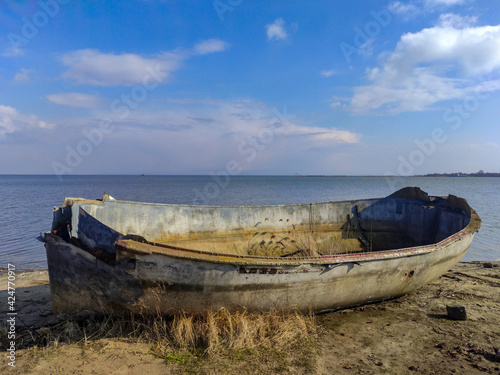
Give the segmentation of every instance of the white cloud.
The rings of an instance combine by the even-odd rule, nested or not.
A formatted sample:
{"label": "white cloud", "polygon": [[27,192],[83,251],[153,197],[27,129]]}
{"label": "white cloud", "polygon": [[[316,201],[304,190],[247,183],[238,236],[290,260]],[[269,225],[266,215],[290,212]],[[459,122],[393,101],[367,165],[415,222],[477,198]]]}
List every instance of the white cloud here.
{"label": "white cloud", "polygon": [[11,107],[0,105],[0,136],[2,136],[6,134],[7,133],[11,133],[16,131],[17,130],[17,126],[13,124],[13,116],[17,114],[16,113],[15,109]]}
{"label": "white cloud", "polygon": [[24,55],[24,50],[23,50],[17,46],[12,46],[8,48],[2,53],[2,56],[7,57],[15,57]]}
{"label": "white cloud", "polygon": [[401,15],[408,19],[412,18],[416,15],[421,11],[418,7],[410,3],[403,3],[399,1],[398,1],[391,3],[388,7],[389,11],[395,14]]}
{"label": "white cloud", "polygon": [[[314,150],[320,148],[328,152],[332,152],[343,145],[351,145],[359,142],[362,136],[348,130],[322,126],[306,126],[297,121],[283,109],[274,109],[263,103],[250,100],[227,101],[206,99],[200,100],[186,98],[170,100],[167,108],[156,111],[146,111],[138,110],[131,112],[126,122],[120,121],[119,116],[107,113],[95,113],[96,118],[107,117],[117,126],[122,145],[133,142],[135,149],[141,143],[149,145],[151,149],[162,150],[163,157],[169,153],[182,163],[177,166],[164,166],[168,168],[181,168],[192,173],[207,173],[225,167],[228,161],[235,160],[247,171],[269,168],[270,163],[287,164],[297,153],[302,153],[304,159],[317,160],[317,155]],[[192,149],[198,150],[193,154]]]}
{"label": "white cloud", "polygon": [[445,28],[449,27],[450,28],[464,28],[469,27],[473,25],[477,22],[477,17],[473,16],[462,16],[455,14],[449,13],[439,15],[438,26]]}
{"label": "white cloud", "polygon": [[465,0],[425,0],[425,4],[427,7],[444,6],[448,6],[461,5],[465,3],[467,1]]}
{"label": "white cloud", "polygon": [[278,18],[271,24],[266,25],[266,29],[268,40],[268,41],[275,40],[283,40],[287,38],[288,36],[287,32],[285,28],[285,22],[282,18]]}
{"label": "white cloud", "polygon": [[325,77],[330,77],[338,74],[338,72],[336,70],[332,69],[330,70],[324,70],[320,72],[321,75]]}
{"label": "white cloud", "polygon": [[[209,128],[213,135],[213,139],[231,134],[239,137],[256,136],[265,128],[272,128],[274,123],[281,123],[279,133],[282,136],[294,137],[299,136],[303,139],[329,141],[333,143],[355,143],[361,138],[358,134],[342,129],[299,125],[293,120],[293,116],[287,116],[284,110],[282,115],[263,103],[249,100],[230,101],[224,100],[214,100],[206,99],[202,100],[188,99],[168,99],[169,103],[180,105],[182,109],[172,109],[167,111],[149,112],[133,111],[127,119],[128,122],[158,129],[166,129],[187,130],[191,129],[198,130]],[[184,109],[184,106],[189,106],[189,109]]]}
{"label": "white cloud", "polygon": [[85,84],[99,86],[129,86],[140,85],[149,80],[151,76],[159,83],[163,82],[168,79],[172,72],[176,70],[180,67],[183,58],[177,54],[167,52],[148,58],[133,54],[126,53],[122,54],[102,53],[96,50],[88,49],[79,50],[63,55],[62,61],[69,69],[65,72],[63,76],[72,80],[79,84]]}
{"label": "white cloud", "polygon": [[46,122],[38,119],[37,116],[30,114],[24,114],[18,111],[14,108],[9,106],[0,105],[0,138],[5,136],[6,134],[18,132],[24,130],[32,130],[38,128],[47,129],[51,129],[55,127],[55,125]]}
{"label": "white cloud", "polygon": [[313,127],[299,126],[293,124],[284,129],[283,134],[290,135],[299,135],[309,137],[313,140],[322,141],[326,141],[329,143],[357,143],[361,138],[359,134],[355,133],[345,130],[341,130],[334,128]]}
{"label": "white cloud", "polygon": [[359,47],[358,53],[366,58],[367,57],[371,57],[373,54],[373,48],[375,40],[375,38],[371,38],[369,39]]}
{"label": "white cloud", "polygon": [[334,101],[336,102],[332,102],[330,105],[330,106],[332,109],[336,109],[343,106],[341,101]]}
{"label": "white cloud", "polygon": [[[380,67],[367,70],[367,77],[370,82],[367,86],[356,87],[348,108],[355,113],[361,113],[381,108],[393,113],[422,110],[439,101],[461,98],[486,85],[479,85],[472,80],[477,75],[489,73],[500,68],[500,26],[491,26],[455,28],[449,24],[426,29],[416,33],[407,33],[401,37],[394,51],[390,53]],[[497,87],[494,81],[489,88]],[[454,18],[455,23],[459,18]],[[454,17],[448,17],[449,21]]]}
{"label": "white cloud", "polygon": [[211,39],[199,43],[190,51],[163,52],[152,56],[144,56],[128,53],[117,54],[111,53],[105,53],[91,49],[83,49],[64,54],[61,59],[62,63],[69,68],[62,76],[79,84],[99,86],[130,86],[159,83],[163,83],[168,80],[172,73],[179,69],[185,60],[195,55],[201,55],[223,51],[229,47],[227,43],[217,39]]}
{"label": "white cloud", "polygon": [[202,55],[216,52],[220,52],[225,50],[229,47],[228,43],[218,39],[210,39],[197,44],[194,48],[194,52],[197,54]]}
{"label": "white cloud", "polygon": [[[39,171],[49,169],[52,161],[65,162],[65,145],[75,148],[85,138],[82,134],[82,129],[90,130],[98,126],[100,119],[110,120],[115,130],[105,136],[106,147],[96,147],[73,172],[81,174],[90,173],[151,173],[206,174],[224,171],[229,162],[235,161],[241,168],[241,174],[276,173],[276,169],[286,174],[311,170],[311,164],[315,168],[338,169],[332,163],[330,156],[354,148],[362,136],[347,129],[340,129],[330,125],[305,126],[303,122],[287,113],[286,109],[275,110],[264,103],[251,100],[224,100],[183,98],[179,100],[169,100],[168,105],[159,102],[156,109],[142,107],[130,112],[125,120],[120,118],[120,114],[111,112],[103,106],[85,115],[75,113],[73,118],[66,118],[58,123],[58,134],[63,134],[63,147],[59,139],[40,127],[48,125],[36,119],[26,126],[20,123],[19,113],[9,107],[4,107],[8,120],[6,125],[1,127],[0,131],[11,133],[24,129],[28,130],[0,141],[5,144],[11,141],[16,142],[21,136],[28,137],[39,159],[44,158],[49,161],[46,168],[42,162]],[[158,160],[171,161],[158,164]],[[38,148],[40,142],[46,146]],[[99,160],[107,160],[104,165]]]}
{"label": "white cloud", "polygon": [[56,94],[48,95],[47,99],[54,103],[62,105],[67,106],[78,108],[97,108],[102,100],[99,96],[79,93],[58,93]]}
{"label": "white cloud", "polygon": [[403,20],[407,21],[414,18],[419,15],[433,13],[437,11],[442,10],[448,7],[465,4],[468,0],[414,0],[406,2],[398,1],[393,2],[388,5],[388,10],[392,13],[401,16]]}
{"label": "white cloud", "polygon": [[14,82],[22,83],[26,83],[30,81],[30,75],[33,71],[33,70],[22,68],[21,68],[19,72],[15,74],[14,78],[13,79]]}

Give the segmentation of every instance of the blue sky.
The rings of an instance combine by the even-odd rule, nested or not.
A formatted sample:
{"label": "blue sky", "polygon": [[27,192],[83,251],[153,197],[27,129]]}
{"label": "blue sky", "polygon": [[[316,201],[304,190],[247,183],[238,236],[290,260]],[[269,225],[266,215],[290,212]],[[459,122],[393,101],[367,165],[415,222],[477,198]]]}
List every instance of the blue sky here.
{"label": "blue sky", "polygon": [[0,9],[0,173],[87,174],[288,174],[407,175],[440,172],[474,172],[481,170],[500,172],[500,105],[500,6],[486,0],[461,0],[270,2],[241,0],[191,1],[105,1],[43,0],[3,2]]}

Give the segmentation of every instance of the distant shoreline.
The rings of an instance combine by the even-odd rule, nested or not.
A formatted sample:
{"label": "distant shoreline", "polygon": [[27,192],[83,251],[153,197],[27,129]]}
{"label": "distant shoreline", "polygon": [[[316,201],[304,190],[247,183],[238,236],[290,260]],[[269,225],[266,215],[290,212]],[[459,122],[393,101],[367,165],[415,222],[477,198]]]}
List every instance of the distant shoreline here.
{"label": "distant shoreline", "polygon": [[500,173],[469,173],[471,174],[463,173],[441,173],[443,174],[433,173],[435,174],[417,175],[404,176],[394,175],[297,175],[297,177],[384,177],[395,178],[399,177],[403,178],[408,177],[500,177]]}
{"label": "distant shoreline", "polygon": [[446,173],[438,174],[438,173],[422,175],[417,175],[413,177],[500,177],[500,173],[485,172],[481,171],[480,172],[472,173],[461,173],[463,172],[453,173],[448,174]]}

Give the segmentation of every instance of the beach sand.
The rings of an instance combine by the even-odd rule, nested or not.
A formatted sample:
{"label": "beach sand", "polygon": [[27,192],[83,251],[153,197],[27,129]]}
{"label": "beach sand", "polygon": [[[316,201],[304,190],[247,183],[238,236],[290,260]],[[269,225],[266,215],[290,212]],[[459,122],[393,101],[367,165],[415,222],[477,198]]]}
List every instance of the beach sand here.
{"label": "beach sand", "polygon": [[[0,374],[179,374],[186,373],[214,374],[271,373],[310,374],[500,374],[500,364],[494,354],[493,347],[500,348],[500,262],[471,262],[461,263],[437,280],[415,292],[393,300],[316,316],[318,332],[313,350],[308,354],[307,364],[299,363],[293,352],[285,356],[267,357],[252,351],[247,355],[173,361],[158,358],[150,353],[150,345],[121,337],[25,347],[17,349],[14,369],[8,365],[9,360],[5,354],[0,358]],[[47,270],[16,273],[16,304],[17,318],[16,331],[18,338],[31,332],[41,332],[59,321],[51,312]],[[7,273],[0,274],[0,312],[2,328],[2,351],[6,353],[8,342],[6,335],[7,325]],[[459,305],[465,307],[468,319],[464,321],[448,319],[446,305]],[[267,348],[269,354],[273,348]]]}

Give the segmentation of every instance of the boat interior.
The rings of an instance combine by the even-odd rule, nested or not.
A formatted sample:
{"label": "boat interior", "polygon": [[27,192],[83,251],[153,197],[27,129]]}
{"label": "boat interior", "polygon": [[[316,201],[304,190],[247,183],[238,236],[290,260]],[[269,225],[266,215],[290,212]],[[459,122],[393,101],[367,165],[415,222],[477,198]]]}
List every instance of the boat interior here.
{"label": "boat interior", "polygon": [[111,255],[115,252],[114,243],[119,239],[133,239],[170,247],[215,253],[267,257],[305,257],[398,249],[426,245],[439,242],[465,228],[471,220],[471,209],[464,199],[451,196],[446,198],[429,196],[418,188],[405,188],[385,198],[369,200],[271,206],[196,206],[168,205],[120,201],[110,198],[97,201],[81,200],[72,198],[54,213],[53,231],[58,231],[83,248]]}

